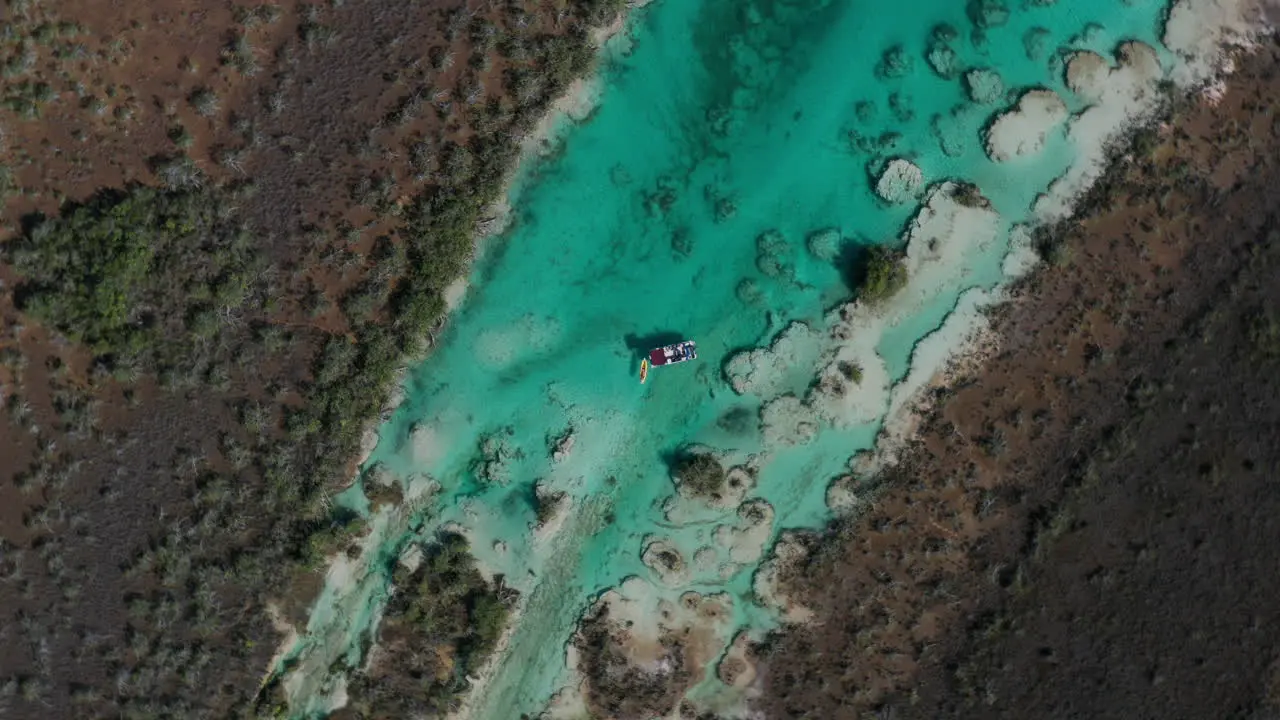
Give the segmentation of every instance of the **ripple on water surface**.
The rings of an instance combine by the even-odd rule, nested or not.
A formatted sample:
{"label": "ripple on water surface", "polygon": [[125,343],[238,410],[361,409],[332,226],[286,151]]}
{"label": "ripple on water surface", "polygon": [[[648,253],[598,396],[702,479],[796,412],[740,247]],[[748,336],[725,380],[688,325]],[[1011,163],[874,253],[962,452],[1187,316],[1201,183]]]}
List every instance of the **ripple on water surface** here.
{"label": "ripple on water surface", "polygon": [[[648,618],[632,634],[655,633],[658,606],[696,608],[668,622],[698,624],[699,608],[713,607],[705,648],[685,654],[707,678],[693,695],[706,703],[728,702],[711,665],[738,630],[768,630],[779,617],[753,593],[753,574],[782,529],[820,526],[828,517],[828,484],[847,472],[850,456],[871,446],[891,405],[891,389],[957,332],[919,343],[942,325],[966,290],[997,286],[1012,224],[1033,220],[1037,198],[1070,165],[1091,135],[1068,130],[1063,116],[1100,99],[1067,88],[1065,66],[1072,50],[1089,49],[1110,60],[1123,40],[1156,46],[1164,3],[1153,0],[989,1],[919,0],[910,3],[662,0],[633,17],[634,52],[609,58],[601,107],[554,159],[526,170],[515,201],[516,225],[474,271],[478,280],[433,357],[410,375],[405,402],[384,427],[373,459],[397,477],[434,490],[410,512],[380,519],[370,542],[385,554],[412,533],[428,535],[451,523],[465,531],[481,564],[522,592],[522,617],[475,708],[476,717],[508,718],[539,711],[569,682],[564,649],[584,613],[603,595],[617,614]],[[298,707],[325,708],[335,692],[319,679],[372,627],[388,578],[377,562],[355,561],[340,583],[331,581],[308,629],[292,693]],[[903,292],[877,307],[848,306],[847,264],[859,245],[906,242],[909,280]],[[733,502],[703,503],[676,494],[667,466],[672,455],[692,443],[716,455],[743,484]],[[654,369],[646,385],[636,382],[643,350],[673,338],[696,339],[700,356],[692,363]],[[535,533],[535,487],[569,499],[559,520]],[[1009,137],[988,137],[994,115],[1017,107]],[[973,182],[986,200],[962,185],[938,186],[946,178]]]}

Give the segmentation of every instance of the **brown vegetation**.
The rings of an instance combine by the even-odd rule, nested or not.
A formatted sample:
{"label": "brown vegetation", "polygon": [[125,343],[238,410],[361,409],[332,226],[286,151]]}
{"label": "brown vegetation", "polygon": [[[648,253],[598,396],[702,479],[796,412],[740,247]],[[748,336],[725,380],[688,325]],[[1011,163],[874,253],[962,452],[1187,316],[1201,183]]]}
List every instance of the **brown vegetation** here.
{"label": "brown vegetation", "polygon": [[1059,262],[1034,275],[996,318],[1003,349],[981,371],[939,391],[935,408],[903,464],[865,486],[865,512],[831,531],[820,551],[788,579],[788,593],[816,611],[815,624],[777,635],[763,650],[764,693],[758,707],[770,717],[1262,717],[1276,714],[1277,577],[1268,551],[1280,538],[1280,499],[1273,482],[1280,460],[1274,438],[1280,402],[1274,351],[1274,309],[1280,305],[1280,219],[1273,200],[1280,129],[1261,108],[1280,90],[1275,46],[1247,59],[1220,106],[1184,105],[1160,133],[1140,132],[1130,153],[1086,200],[1084,215],[1046,235],[1045,247]]}
{"label": "brown vegetation", "polygon": [[482,211],[497,195],[521,139],[554,96],[591,63],[587,26],[607,20],[620,4],[603,0],[560,6],[511,0],[476,8],[454,3],[251,3],[154,0],[105,9],[100,3],[9,0],[2,59],[0,177],[5,223],[0,245],[0,387],[5,413],[0,419],[0,602],[9,652],[0,656],[0,687],[8,716],[229,717],[272,711],[274,700],[254,696],[279,639],[264,608],[282,598],[296,623],[328,554],[344,550],[362,525],[332,511],[328,497],[348,481],[365,426],[379,415],[403,358],[420,354],[444,307],[441,292],[465,268]]}

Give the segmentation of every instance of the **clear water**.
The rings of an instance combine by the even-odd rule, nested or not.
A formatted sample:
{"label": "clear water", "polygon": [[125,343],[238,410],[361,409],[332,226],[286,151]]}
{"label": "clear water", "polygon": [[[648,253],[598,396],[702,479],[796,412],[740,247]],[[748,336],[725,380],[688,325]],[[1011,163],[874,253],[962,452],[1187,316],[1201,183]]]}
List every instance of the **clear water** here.
{"label": "clear water", "polygon": [[[976,38],[962,2],[948,0],[887,3],[862,0],[660,0],[633,16],[634,52],[609,59],[600,111],[569,135],[562,155],[526,169],[516,196],[515,229],[491,243],[473,272],[473,288],[433,356],[409,376],[406,401],[383,428],[374,458],[399,478],[430,477],[441,489],[416,512],[378,519],[367,556],[388,558],[410,535],[430,535],[449,522],[464,526],[481,563],[524,593],[523,617],[477,708],[477,718],[510,718],[540,711],[567,680],[563,648],[591,600],[631,575],[655,579],[640,559],[647,538],[669,539],[689,557],[735,514],[706,512],[673,523],[662,510],[673,490],[664,459],[686,443],[705,443],[738,462],[764,452],[765,462],[754,494],[775,507],[774,538],[782,529],[821,526],[828,518],[824,490],[856,451],[872,446],[879,423],[821,430],[812,443],[765,448],[760,430],[727,431],[716,422],[735,407],[755,413],[766,398],[735,395],[720,370],[731,353],[764,345],[791,320],[814,322],[850,293],[837,268],[805,252],[805,235],[829,226],[862,243],[896,242],[917,205],[888,206],[874,196],[868,167],[876,158],[851,148],[848,133],[901,135],[892,156],[912,158],[929,182],[958,177],[978,183],[1008,224],[1027,219],[1033,201],[1076,157],[1063,132],[1054,133],[1042,153],[997,165],[982,152],[981,128],[1022,89],[1041,85],[1059,90],[1074,110],[1080,105],[1063,86],[1058,47],[1086,47],[1108,55],[1122,39],[1157,44],[1164,1],[1066,0],[1042,8],[1011,0],[1009,22]],[[357,565],[352,579],[330,583],[293,655],[303,660],[293,695],[300,713],[319,714],[335,686],[319,681],[340,656],[357,662],[360,637],[372,631],[388,584],[384,573]],[[966,259],[952,284],[917,313],[871,341],[896,379],[906,374],[915,343],[941,325],[963,288],[999,283],[1002,245]],[[963,66],[996,68],[1011,95],[989,106],[971,103],[960,79],[942,80],[925,61],[931,29],[944,21],[961,31],[952,45]],[[673,597],[686,589],[732,593],[736,627],[766,630],[775,620],[750,594],[754,562],[694,574],[686,587],[661,591]],[[534,540],[533,483],[569,493],[575,503],[560,531]],[[636,378],[643,350],[681,337],[697,340],[700,358],[692,363],[654,369],[644,386]],[[483,438],[500,435],[512,455],[502,484],[480,483],[469,472]],[[770,229],[782,233],[794,278],[770,278],[757,269],[757,236]],[[893,45],[902,45],[915,67],[903,78],[882,80],[874,69]],[[554,439],[572,428],[576,442],[569,460],[553,462],[548,451]],[[1046,31],[1045,56],[1029,58],[1025,40],[1034,27]],[[801,391],[818,369],[801,360],[791,381]],[[736,289],[748,278],[759,286],[759,300],[744,304]],[[718,198],[731,198],[737,213],[717,221]],[[670,200],[661,211],[645,200],[666,190]],[[935,127],[947,130],[945,153]]]}

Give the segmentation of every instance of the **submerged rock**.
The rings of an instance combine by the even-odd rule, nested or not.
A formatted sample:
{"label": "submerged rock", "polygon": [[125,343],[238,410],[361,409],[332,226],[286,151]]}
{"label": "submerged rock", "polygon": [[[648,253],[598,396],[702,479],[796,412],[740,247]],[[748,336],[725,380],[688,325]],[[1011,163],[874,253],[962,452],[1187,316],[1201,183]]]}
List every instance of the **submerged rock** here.
{"label": "submerged rock", "polygon": [[832,228],[827,228],[810,233],[806,241],[806,246],[812,257],[825,262],[834,262],[841,251],[842,237],[838,229]]}
{"label": "submerged rock", "polygon": [[736,393],[766,396],[779,392],[786,379],[788,371],[800,365],[804,358],[814,353],[823,339],[822,333],[801,322],[792,322],[777,335],[767,348],[759,348],[734,354],[725,365],[726,378]]}
{"label": "submerged rock", "polygon": [[490,434],[481,438],[478,444],[477,454],[471,465],[472,473],[479,482],[504,485],[510,480],[511,462],[519,457],[519,453],[511,448],[508,438],[515,431],[511,428],[506,428],[502,431]]}
{"label": "submerged rock", "polygon": [[972,70],[966,73],[964,79],[966,91],[970,99],[974,102],[982,104],[989,104],[997,101],[1004,95],[1005,87],[1000,75],[993,70],[984,68]]}
{"label": "submerged rock", "polygon": [[895,158],[888,163],[876,183],[875,191],[878,196],[890,203],[902,203],[915,199],[919,195],[924,183],[923,173],[918,167],[909,161],[899,158]]}
{"label": "submerged rock", "polygon": [[855,114],[859,122],[866,124],[872,122],[876,119],[877,111],[875,104],[871,101],[864,100],[855,104]]}
{"label": "submerged rock", "polygon": [[1023,37],[1023,44],[1025,53],[1028,59],[1037,62],[1044,60],[1052,49],[1052,37],[1050,31],[1042,27],[1035,27],[1027,31]]}
{"label": "submerged rock", "polygon": [[761,407],[761,427],[766,447],[786,446],[806,444],[816,437],[819,427],[817,415],[813,408],[804,403],[795,395],[788,394],[775,398]]}
{"label": "submerged rock", "polygon": [[567,508],[567,493],[549,488],[542,480],[535,484],[534,493],[535,505],[534,509],[535,515],[535,528],[540,529],[554,524]]}
{"label": "submerged rock", "polygon": [[1066,120],[1069,114],[1064,101],[1053,91],[1046,89],[1036,89],[1024,93],[1015,107],[999,115],[986,131],[986,148],[988,156],[994,161],[1002,162],[1025,155],[1037,153],[1043,148],[1049,133]]}
{"label": "submerged rock", "polygon": [[915,116],[915,110],[910,96],[899,92],[890,94],[889,101],[890,108],[896,120],[902,123],[909,123]]}
{"label": "submerged rock", "polygon": [[576,435],[571,427],[553,442],[551,453],[553,461],[559,463],[567,459],[570,455],[576,443]]}
{"label": "submerged rock", "polygon": [[883,78],[900,78],[909,74],[913,68],[913,60],[902,45],[896,45],[885,51],[877,68],[877,74]]}
{"label": "submerged rock", "polygon": [[763,499],[754,499],[740,504],[737,514],[737,523],[733,525],[722,525],[716,528],[713,536],[717,544],[728,552],[730,560],[739,564],[753,563],[759,559],[771,535],[774,518],[774,508]]}
{"label": "submerged rock", "polygon": [[769,230],[757,237],[757,252],[756,265],[761,273],[771,278],[790,278],[794,276],[794,266],[789,256],[791,249],[782,233],[776,230]]}
{"label": "submerged rock", "polygon": [[948,43],[935,40],[930,43],[926,58],[930,66],[939,77],[949,80],[954,79],[959,73],[961,69],[961,62],[956,52]]}
{"label": "submerged rock", "polygon": [[748,278],[740,281],[735,289],[735,294],[739,301],[748,306],[757,306],[763,302],[764,294],[758,283],[754,280]]}
{"label": "submerged rock", "polygon": [[977,29],[984,30],[1005,25],[1009,18],[1009,11],[1008,6],[1004,0],[970,0],[966,10],[971,21]]}
{"label": "submerged rock", "polygon": [[955,107],[949,114],[936,114],[931,121],[931,131],[944,154],[950,157],[957,157],[963,154],[967,146],[965,139],[967,134],[962,131],[963,125],[961,115],[964,106]]}

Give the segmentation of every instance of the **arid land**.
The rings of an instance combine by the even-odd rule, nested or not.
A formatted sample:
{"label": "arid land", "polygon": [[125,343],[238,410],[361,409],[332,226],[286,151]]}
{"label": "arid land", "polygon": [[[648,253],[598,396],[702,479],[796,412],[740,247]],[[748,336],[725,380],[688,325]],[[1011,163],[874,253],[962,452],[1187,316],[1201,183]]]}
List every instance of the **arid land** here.
{"label": "arid land", "polygon": [[[274,717],[279,701],[263,677],[288,625],[302,622],[330,557],[364,531],[359,521],[334,510],[329,498],[349,482],[368,427],[379,419],[404,363],[427,352],[445,311],[444,289],[467,267],[476,235],[519,153],[519,144],[571,81],[588,71],[594,56],[588,30],[614,19],[622,4],[609,0],[582,3],[212,2],[172,0],[114,3],[8,0],[0,10],[0,288],[0,647],[0,715],[7,717]],[[351,698],[363,717],[449,702],[504,622],[501,592],[480,582],[463,549],[449,547],[459,617],[449,630],[416,640],[436,649],[435,684],[415,681],[386,708],[376,696]]]}
{"label": "arid land", "polygon": [[1272,550],[1280,539],[1280,320],[1280,126],[1273,101],[1280,91],[1280,50],[1268,39],[1255,55],[1243,56],[1220,102],[1175,102],[1164,125],[1138,133],[1082,204],[1078,218],[1044,232],[1039,243],[1045,262],[994,315],[999,352],[981,367],[938,389],[920,433],[899,466],[863,481],[861,510],[820,537],[811,537],[809,560],[793,568],[785,585],[790,596],[815,612],[811,623],[790,627],[753,651],[761,672],[756,708],[769,718],[1106,717],[1275,717],[1280,714],[1280,578]]}

